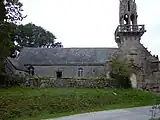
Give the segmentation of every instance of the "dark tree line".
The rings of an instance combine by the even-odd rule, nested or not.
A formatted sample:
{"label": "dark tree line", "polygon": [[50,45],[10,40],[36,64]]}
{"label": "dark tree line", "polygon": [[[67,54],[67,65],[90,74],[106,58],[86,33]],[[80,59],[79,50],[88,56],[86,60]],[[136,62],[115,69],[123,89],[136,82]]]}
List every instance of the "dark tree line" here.
{"label": "dark tree line", "polygon": [[56,37],[51,33],[52,32],[47,31],[41,27],[39,26],[34,25],[36,24],[28,23],[30,24],[22,25],[18,25],[16,26],[14,31],[12,35],[12,42],[16,42],[18,46],[22,48],[23,47],[45,47],[49,48],[52,47],[50,48],[57,47],[62,47],[62,44],[59,42],[55,42]]}
{"label": "dark tree line", "polygon": [[34,47],[45,48],[43,47],[49,48],[62,47],[64,46],[60,43],[62,42],[55,42],[56,37],[51,33],[52,32],[47,31],[40,26],[36,26],[35,24],[29,23],[30,24],[22,25],[14,25],[15,28],[11,35],[11,40],[14,45],[13,50],[12,48],[11,56],[14,57],[16,56],[16,51],[19,51],[20,53],[21,48],[26,47]]}

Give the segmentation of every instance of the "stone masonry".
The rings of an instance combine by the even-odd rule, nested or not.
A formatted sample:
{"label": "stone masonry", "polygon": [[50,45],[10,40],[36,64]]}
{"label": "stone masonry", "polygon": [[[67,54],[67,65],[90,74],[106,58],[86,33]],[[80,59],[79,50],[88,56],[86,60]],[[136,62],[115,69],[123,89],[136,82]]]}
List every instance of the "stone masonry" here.
{"label": "stone masonry", "polygon": [[120,0],[119,22],[120,25],[117,28],[115,32],[115,40],[121,52],[119,53],[127,57],[130,62],[131,60],[132,66],[133,66],[135,70],[135,74],[137,75],[137,83],[142,84],[149,83],[147,84],[152,84],[154,83],[158,85],[158,84],[160,81],[159,62],[160,64],[158,56],[152,56],[148,50],[140,43],[141,38],[146,31],[145,29],[145,25],[138,25],[137,19],[138,17],[137,10],[137,6],[135,2],[135,0]]}

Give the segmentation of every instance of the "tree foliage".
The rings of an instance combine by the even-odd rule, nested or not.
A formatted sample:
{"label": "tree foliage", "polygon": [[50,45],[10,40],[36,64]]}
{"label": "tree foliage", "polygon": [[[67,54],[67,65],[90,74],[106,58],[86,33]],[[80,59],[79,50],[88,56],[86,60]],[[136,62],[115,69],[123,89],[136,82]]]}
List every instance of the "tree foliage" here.
{"label": "tree foliage", "polygon": [[123,59],[119,56],[114,56],[114,58],[113,56],[109,62],[108,62],[110,70],[110,77],[116,80],[117,84],[117,87],[120,88],[120,87],[125,88],[130,88],[131,86],[131,84],[130,77],[133,72],[133,70],[129,63],[128,63],[127,59]]}
{"label": "tree foliage", "polygon": [[52,47],[50,48],[59,47],[63,47],[61,43],[59,42],[55,42],[56,37],[51,33],[52,32],[47,31],[41,27],[39,26],[34,25],[36,24],[28,23],[30,24],[22,25],[17,25],[15,30],[12,35],[12,40],[15,44],[16,41],[18,47],[20,48],[25,47],[48,47],[46,48]]}
{"label": "tree foliage", "polygon": [[0,39],[1,37],[0,44],[0,73],[2,70],[5,58],[10,54],[10,51],[12,47],[12,45],[10,41],[10,37],[12,29],[12,28],[9,23],[5,23],[7,22],[3,23],[1,21],[0,30]]}
{"label": "tree foliage", "polygon": [[23,4],[20,2],[18,1],[20,0],[1,0],[0,3],[0,9],[1,9],[0,13],[1,17],[0,21],[5,21],[11,23],[18,23],[16,22],[21,21],[27,16],[23,16],[22,13],[23,9],[22,8]]}
{"label": "tree foliage", "polygon": [[4,61],[9,54],[10,52],[11,46],[12,48],[11,39],[11,34],[13,31],[13,24],[11,23],[18,23],[16,22],[21,21],[27,16],[23,16],[22,13],[23,9],[22,11],[22,6],[23,6],[21,2],[18,1],[20,0],[0,0],[0,39],[1,37],[0,42],[0,72],[1,72],[3,67]]}

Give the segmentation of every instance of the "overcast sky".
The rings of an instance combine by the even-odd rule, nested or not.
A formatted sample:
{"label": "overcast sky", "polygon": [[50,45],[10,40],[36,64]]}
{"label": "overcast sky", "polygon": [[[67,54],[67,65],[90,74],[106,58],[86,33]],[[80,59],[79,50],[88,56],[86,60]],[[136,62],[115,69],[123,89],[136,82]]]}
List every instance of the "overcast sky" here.
{"label": "overcast sky", "polygon": [[[57,41],[62,43],[65,47],[117,47],[117,46],[114,40],[114,34],[115,30],[119,23],[119,0],[21,0],[23,3],[24,14],[29,16],[21,23],[25,24],[31,22],[39,26],[41,26],[45,29],[52,32],[57,38]],[[147,31],[142,38],[141,42],[147,47],[152,54],[160,54],[160,0],[136,0],[138,8],[138,24],[145,24]]]}

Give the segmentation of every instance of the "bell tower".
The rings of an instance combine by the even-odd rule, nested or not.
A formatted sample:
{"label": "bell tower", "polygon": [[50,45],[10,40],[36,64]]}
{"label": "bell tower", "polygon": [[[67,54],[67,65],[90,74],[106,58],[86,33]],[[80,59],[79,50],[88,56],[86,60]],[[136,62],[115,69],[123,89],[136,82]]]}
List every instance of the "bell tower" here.
{"label": "bell tower", "polygon": [[130,48],[132,48],[136,49],[140,43],[141,36],[146,32],[145,27],[145,25],[138,25],[137,22],[138,15],[137,12],[137,6],[135,0],[120,0],[119,11],[119,24],[115,32],[115,40],[118,45],[118,46],[122,52],[127,53],[125,52],[129,52]]}
{"label": "bell tower", "polygon": [[120,0],[120,6],[119,10],[120,8],[119,13],[119,24],[122,25],[137,25],[137,17],[138,17],[137,13],[137,9],[136,5],[135,0]]}

